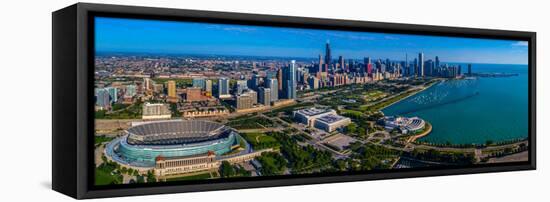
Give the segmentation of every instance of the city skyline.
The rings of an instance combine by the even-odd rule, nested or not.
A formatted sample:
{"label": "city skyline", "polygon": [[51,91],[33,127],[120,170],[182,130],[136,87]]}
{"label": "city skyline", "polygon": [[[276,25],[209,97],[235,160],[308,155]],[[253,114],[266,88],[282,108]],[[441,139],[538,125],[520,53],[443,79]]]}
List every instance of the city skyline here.
{"label": "city skyline", "polygon": [[[481,165],[503,162],[528,161],[530,148],[527,137],[528,65],[494,64],[478,64],[473,57],[498,59],[500,63],[514,61],[506,52],[510,49],[527,50],[526,44],[510,41],[332,31],[155,21],[99,19],[97,32],[94,79],[96,128],[94,138],[95,185],[158,183],[169,181],[217,179],[221,178],[341,173],[376,170]],[[142,53],[100,52],[118,47]],[[468,56],[467,62],[457,64],[458,56]]]}
{"label": "city skyline", "polygon": [[203,23],[176,22],[149,20],[121,19],[109,18],[96,18],[96,52],[118,52],[162,54],[204,54],[244,56],[314,58],[319,54],[325,54],[325,42],[330,42],[332,49],[331,56],[333,60],[341,56],[347,59],[360,59],[364,57],[379,58],[390,58],[394,60],[404,60],[406,54],[413,55],[423,52],[425,58],[434,58],[438,56],[448,62],[465,63],[520,64],[527,64],[527,41],[498,40],[449,37],[424,36],[400,34],[383,34],[377,33],[291,28],[268,27]]}

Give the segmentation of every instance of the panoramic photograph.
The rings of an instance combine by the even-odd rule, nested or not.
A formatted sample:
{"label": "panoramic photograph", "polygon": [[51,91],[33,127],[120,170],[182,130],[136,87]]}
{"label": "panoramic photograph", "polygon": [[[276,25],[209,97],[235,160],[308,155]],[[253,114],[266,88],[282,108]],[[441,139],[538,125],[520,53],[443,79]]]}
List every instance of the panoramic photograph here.
{"label": "panoramic photograph", "polygon": [[528,129],[528,41],[523,41],[369,32],[244,25],[102,17],[94,17],[94,30],[94,96],[95,122],[94,145],[95,185],[162,183],[177,181],[200,181],[225,178],[251,178],[265,176],[353,174],[397,170],[455,168],[528,161],[529,152]]}

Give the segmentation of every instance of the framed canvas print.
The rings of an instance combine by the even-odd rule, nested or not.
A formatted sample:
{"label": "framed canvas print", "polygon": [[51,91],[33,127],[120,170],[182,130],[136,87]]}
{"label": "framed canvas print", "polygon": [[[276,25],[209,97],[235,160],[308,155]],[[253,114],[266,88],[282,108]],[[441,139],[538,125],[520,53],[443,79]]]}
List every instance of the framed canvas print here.
{"label": "framed canvas print", "polygon": [[403,24],[173,9],[78,3],[53,13],[53,189],[76,198],[87,198],[309,184],[459,174],[527,170],[535,169],[535,96],[536,34],[532,32],[494,30]]}

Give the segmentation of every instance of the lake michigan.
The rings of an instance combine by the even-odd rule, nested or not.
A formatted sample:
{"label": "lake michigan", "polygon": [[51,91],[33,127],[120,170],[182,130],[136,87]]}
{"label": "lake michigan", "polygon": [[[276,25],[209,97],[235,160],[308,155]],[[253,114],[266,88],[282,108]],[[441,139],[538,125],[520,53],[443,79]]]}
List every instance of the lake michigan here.
{"label": "lake michigan", "polygon": [[[474,79],[447,80],[436,84],[429,88],[419,93],[390,106],[382,110],[386,116],[396,115],[409,117],[417,116],[431,123],[433,127],[432,133],[418,140],[437,143],[468,144],[474,143],[483,144],[489,140],[495,142],[524,138],[528,137],[528,65],[478,64],[472,64],[472,73],[517,73],[519,76],[503,77],[478,77]],[[462,74],[467,70],[467,64],[462,64]]]}

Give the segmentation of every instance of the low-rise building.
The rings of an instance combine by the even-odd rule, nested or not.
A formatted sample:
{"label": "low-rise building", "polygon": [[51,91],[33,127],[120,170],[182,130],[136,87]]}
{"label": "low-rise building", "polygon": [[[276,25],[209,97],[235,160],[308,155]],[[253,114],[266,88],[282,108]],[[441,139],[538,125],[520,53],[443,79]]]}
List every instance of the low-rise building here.
{"label": "low-rise building", "polygon": [[324,115],[315,119],[314,126],[316,128],[323,130],[327,132],[332,132],[339,128],[344,127],[351,123],[351,119],[347,117],[340,116],[335,114],[327,114],[329,115]]}
{"label": "low-rise building", "polygon": [[230,112],[226,109],[225,108],[221,109],[215,109],[197,110],[182,111],[182,116],[187,118],[206,117],[210,117],[228,115],[229,113]]}
{"label": "low-rise building", "polygon": [[170,119],[171,117],[171,112],[169,108],[168,104],[157,103],[153,104],[149,103],[144,103],[143,108],[142,119],[145,120],[153,120]]}
{"label": "low-rise building", "polygon": [[314,123],[317,118],[327,115],[332,114],[336,115],[336,111],[331,109],[330,109],[309,108],[303,109],[295,111],[294,112],[294,119],[299,122],[314,128]]}
{"label": "low-rise building", "polygon": [[206,153],[202,154],[195,155],[183,157],[167,157],[157,156],[155,159],[154,175],[164,177],[166,176],[183,174],[202,171],[211,170],[216,170],[220,167],[222,162],[226,161],[232,164],[245,162],[250,161],[259,156],[265,152],[273,152],[273,148],[269,148],[244,154],[231,155],[227,156],[217,156],[214,152],[210,151]]}

